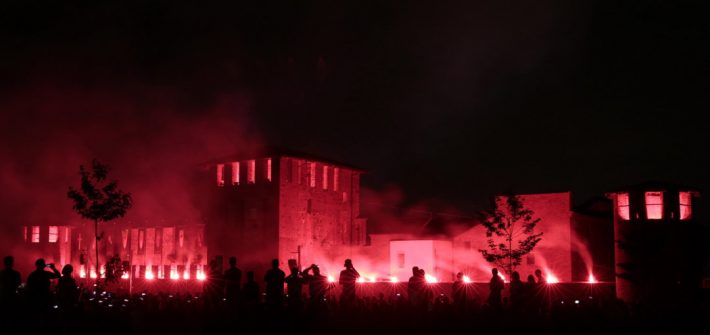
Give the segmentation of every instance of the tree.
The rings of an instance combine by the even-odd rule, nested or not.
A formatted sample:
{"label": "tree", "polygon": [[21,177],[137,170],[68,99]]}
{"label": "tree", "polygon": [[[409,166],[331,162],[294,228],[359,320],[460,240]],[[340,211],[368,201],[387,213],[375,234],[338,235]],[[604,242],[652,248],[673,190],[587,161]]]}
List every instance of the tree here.
{"label": "tree", "polygon": [[124,216],[128,210],[132,205],[131,193],[126,193],[118,189],[117,181],[108,181],[107,176],[110,169],[108,165],[103,164],[96,159],[92,161],[91,171],[87,170],[82,164],[80,168],[81,181],[79,190],[70,187],[67,195],[73,202],[73,209],[83,218],[94,221],[95,235],[95,248],[97,280],[100,276],[99,257],[98,245],[101,238],[98,232],[98,228],[99,222],[107,222]]}
{"label": "tree", "polygon": [[534,218],[534,212],[525,207],[520,197],[516,195],[508,195],[496,198],[496,202],[493,208],[483,213],[484,219],[482,223],[486,230],[488,249],[479,250],[487,261],[495,264],[499,267],[507,270],[509,275],[520,265],[522,257],[532,251],[540,240],[543,233],[534,233],[535,225],[540,222],[541,218]]}

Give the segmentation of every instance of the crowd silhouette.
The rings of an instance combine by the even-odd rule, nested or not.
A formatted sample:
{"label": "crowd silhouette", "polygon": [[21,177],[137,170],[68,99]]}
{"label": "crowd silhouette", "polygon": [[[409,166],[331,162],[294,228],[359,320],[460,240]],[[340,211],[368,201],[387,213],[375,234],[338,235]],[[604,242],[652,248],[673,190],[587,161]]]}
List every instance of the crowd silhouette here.
{"label": "crowd silhouette", "polygon": [[224,327],[243,327],[245,331],[262,331],[261,327],[288,331],[301,322],[307,331],[329,329],[338,333],[375,333],[396,330],[416,333],[433,331],[468,331],[524,330],[529,326],[566,332],[574,328],[576,332],[628,330],[638,326],[628,307],[618,300],[589,297],[583,300],[553,301],[553,296],[540,271],[522,281],[519,273],[512,272],[508,284],[499,276],[497,268],[492,270],[486,293],[472,292],[477,289],[465,282],[463,273],[457,273],[449,292],[443,293],[433,284],[427,282],[425,271],[415,266],[408,281],[397,285],[402,290],[394,290],[389,294],[381,291],[370,294],[364,293],[358,284],[359,274],[349,258],[335,283],[322,274],[319,265],[313,264],[301,270],[295,266],[288,269],[288,275],[279,268],[280,260],[272,259],[272,266],[263,276],[263,290],[253,271],[247,271],[244,282],[235,257],[229,259],[229,269],[222,271],[218,260],[212,260],[201,293],[142,292],[131,294],[102,291],[98,286],[78,284],[73,277],[73,266],[65,265],[60,273],[54,265],[39,259],[34,263],[36,268],[22,283],[20,273],[14,270],[14,258],[9,256],[4,259],[4,268],[0,273],[0,302],[3,333],[23,332],[30,328],[71,333],[100,329],[105,333],[169,334],[218,332]]}

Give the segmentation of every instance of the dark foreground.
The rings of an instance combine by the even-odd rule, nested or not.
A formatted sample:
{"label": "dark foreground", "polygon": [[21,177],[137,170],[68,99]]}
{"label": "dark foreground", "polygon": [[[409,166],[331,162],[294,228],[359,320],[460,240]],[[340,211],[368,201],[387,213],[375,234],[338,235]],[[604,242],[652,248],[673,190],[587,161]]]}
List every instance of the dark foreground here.
{"label": "dark foreground", "polygon": [[239,333],[254,334],[287,333],[348,334],[512,334],[629,334],[644,333],[648,334],[705,333],[710,327],[710,306],[705,298],[688,304],[631,308],[614,299],[596,299],[592,298],[558,301],[534,300],[512,307],[492,308],[478,300],[456,303],[443,296],[435,297],[425,305],[414,306],[402,295],[363,297],[351,306],[339,305],[332,297],[314,305],[307,301],[289,305],[287,299],[280,308],[266,306],[259,302],[233,304],[222,299],[211,299],[202,295],[138,294],[131,296],[120,296],[105,292],[100,294],[87,294],[77,306],[64,308],[58,305],[50,305],[46,310],[21,304],[3,310],[1,334],[224,334]]}

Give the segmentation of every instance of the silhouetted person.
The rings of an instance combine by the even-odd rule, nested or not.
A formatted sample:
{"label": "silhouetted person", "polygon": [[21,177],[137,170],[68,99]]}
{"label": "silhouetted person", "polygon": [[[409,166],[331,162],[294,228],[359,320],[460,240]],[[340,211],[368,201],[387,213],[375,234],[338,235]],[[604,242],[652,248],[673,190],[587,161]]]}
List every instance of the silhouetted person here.
{"label": "silhouetted person", "polygon": [[266,285],[265,294],[266,292],[266,303],[268,307],[277,309],[281,307],[283,303],[283,293],[285,278],[285,273],[279,269],[279,263],[278,259],[272,259],[272,268],[267,271],[264,278]]}
{"label": "silhouetted person", "polygon": [[542,287],[545,283],[545,281],[542,275],[542,273],[540,269],[536,269],[534,273],[535,273],[535,278],[536,276],[537,280],[538,287]]}
{"label": "silhouetted person", "polygon": [[73,266],[69,264],[63,267],[62,271],[62,275],[59,279],[56,289],[58,305],[65,310],[70,309],[74,309],[78,301],[79,296],[79,292],[77,284],[75,280],[72,276],[73,270]]}
{"label": "silhouetted person", "polygon": [[[303,270],[303,274],[304,280],[309,284],[310,305],[311,309],[317,309],[322,306],[325,298],[326,291],[329,285],[327,277],[322,275],[318,266],[313,263],[311,266]],[[313,273],[311,276],[308,272],[312,269]]]}
{"label": "silhouetted person", "polygon": [[259,305],[260,299],[260,292],[258,283],[254,279],[254,272],[249,270],[246,274],[246,281],[243,287],[242,292],[242,298],[245,305],[249,308],[253,308]]}
{"label": "silhouetted person", "polygon": [[219,268],[220,267],[217,260],[214,259],[209,261],[208,270],[206,276],[206,280],[204,284],[203,289],[205,297],[205,302],[206,308],[211,309],[216,308],[220,303],[222,293],[221,272]]}
{"label": "silhouetted person", "polygon": [[348,306],[353,304],[356,300],[356,287],[357,279],[361,276],[355,269],[350,259],[346,259],[344,265],[345,269],[340,272],[339,283],[342,287],[341,298],[341,302],[344,306]]}
{"label": "silhouetted person", "polygon": [[235,266],[237,261],[235,257],[230,257],[229,262],[230,268],[226,270],[224,274],[225,288],[225,296],[229,305],[233,307],[237,305],[240,295],[241,281],[242,271]]}
{"label": "silhouetted person", "polygon": [[465,305],[466,301],[466,286],[463,280],[463,276],[464,276],[462,272],[458,272],[456,275],[456,278],[452,285],[452,295],[455,305],[458,309],[462,309]]}
{"label": "silhouetted person", "polygon": [[509,284],[510,302],[511,307],[515,310],[519,310],[523,302],[524,292],[524,283],[520,280],[520,276],[518,272],[514,271],[511,275],[511,279]]}
{"label": "silhouetted person", "polygon": [[10,310],[15,310],[18,305],[19,301],[17,290],[21,283],[21,277],[19,272],[13,269],[14,263],[14,259],[11,255],[4,258],[4,269],[0,273],[0,312],[4,312]]}
{"label": "silhouetted person", "polygon": [[412,275],[409,279],[407,289],[409,299],[410,303],[413,307],[418,308],[422,306],[424,301],[424,292],[426,283],[424,275],[418,267],[414,266],[412,269]]}
{"label": "silhouetted person", "polygon": [[502,303],[501,300],[501,292],[504,287],[504,283],[498,274],[498,270],[495,268],[491,269],[492,277],[489,283],[489,291],[490,291],[488,299],[488,304],[493,308],[500,308]]}
{"label": "silhouetted person", "polygon": [[[51,279],[59,278],[61,275],[54,265],[52,264],[47,265],[44,259],[40,258],[35,262],[36,270],[29,275],[27,281],[27,293],[30,305],[34,309],[39,311],[44,310],[48,307],[51,300],[51,294],[50,289],[51,283]],[[48,272],[45,268],[49,268],[53,272]]]}
{"label": "silhouetted person", "polygon": [[287,285],[287,292],[288,296],[287,300],[289,309],[293,311],[297,311],[301,309],[302,305],[302,289],[304,281],[297,267],[293,267],[289,276],[284,279]]}
{"label": "silhouetted person", "polygon": [[524,287],[524,298],[525,304],[527,308],[537,314],[539,307],[538,301],[539,297],[538,286],[533,275],[528,275],[527,280]]}

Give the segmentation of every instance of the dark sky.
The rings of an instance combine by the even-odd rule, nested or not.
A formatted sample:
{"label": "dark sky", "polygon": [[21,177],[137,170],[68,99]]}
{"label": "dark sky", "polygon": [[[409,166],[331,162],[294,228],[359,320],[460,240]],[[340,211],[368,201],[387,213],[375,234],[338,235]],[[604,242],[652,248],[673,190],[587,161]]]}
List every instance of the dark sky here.
{"label": "dark sky", "polygon": [[[356,165],[370,171],[364,182],[376,190],[392,184],[402,190],[410,202],[434,199],[469,211],[491,195],[507,191],[540,192],[571,190],[579,194],[578,202],[618,186],[653,179],[692,185],[708,191],[708,124],[699,118],[708,111],[709,56],[704,50],[710,42],[707,15],[700,1],[582,1],[542,1],[487,1],[437,2],[387,1],[236,1],[210,4],[167,1],[11,1],[0,4],[0,101],[13,129],[3,140],[5,159],[18,160],[11,147],[23,146],[36,123],[46,123],[44,113],[23,115],[22,103],[49,91],[66,98],[65,105],[103,91],[142,106],[171,105],[164,118],[197,118],[218,100],[239,99],[223,112],[241,124],[241,129],[267,143],[292,147]],[[49,106],[42,110],[60,121],[67,105],[55,111]],[[96,111],[101,117],[122,118],[119,112]],[[143,123],[142,117],[131,114],[130,123]],[[84,111],[72,116],[72,123],[82,119]],[[144,121],[160,127],[153,117]]]}

